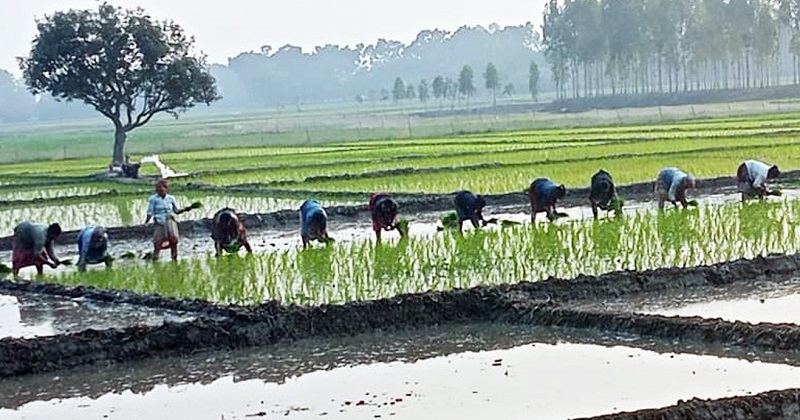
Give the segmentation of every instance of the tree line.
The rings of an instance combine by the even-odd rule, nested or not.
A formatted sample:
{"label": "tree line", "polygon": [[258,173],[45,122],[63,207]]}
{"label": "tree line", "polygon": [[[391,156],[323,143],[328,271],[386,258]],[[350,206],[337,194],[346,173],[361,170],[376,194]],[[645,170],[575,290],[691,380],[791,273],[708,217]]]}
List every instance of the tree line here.
{"label": "tree line", "polygon": [[[439,75],[435,76],[431,84],[424,78],[416,86],[410,82],[406,82],[400,77],[395,78],[391,91],[391,97],[395,102],[417,99],[424,104],[431,99],[437,100],[441,103],[446,100],[470,99],[477,93],[474,71],[470,65],[465,64],[455,79],[447,76]],[[501,83],[501,77],[496,66],[490,61],[482,74],[486,91],[490,94],[495,106],[498,92],[504,96],[513,96],[516,92],[516,88],[513,82]],[[539,71],[537,63],[531,60],[528,70],[528,90],[532,99],[536,99],[539,91]],[[385,101],[389,99],[390,91],[385,88],[381,90],[379,99]],[[378,99],[377,92],[372,89],[366,97],[373,101]],[[359,95],[356,100],[361,103],[365,99],[363,95]]]}
{"label": "tree line", "polygon": [[763,87],[798,82],[798,68],[800,53],[800,0],[570,0],[564,1],[550,0],[544,10],[542,30],[542,48],[551,71],[558,97],[630,94]]}

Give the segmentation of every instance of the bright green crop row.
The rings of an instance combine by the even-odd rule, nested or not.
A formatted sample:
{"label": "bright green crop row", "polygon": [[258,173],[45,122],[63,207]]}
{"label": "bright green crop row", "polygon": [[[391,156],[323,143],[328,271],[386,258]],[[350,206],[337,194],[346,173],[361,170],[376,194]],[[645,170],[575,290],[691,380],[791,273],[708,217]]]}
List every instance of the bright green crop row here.
{"label": "bright green crop row", "polygon": [[687,267],[776,253],[795,253],[800,251],[800,228],[796,222],[800,216],[800,200],[741,204],[714,205],[692,210],[670,210],[662,214],[642,213],[608,220],[529,225],[469,233],[463,237],[446,232],[430,237],[415,237],[378,246],[369,241],[345,242],[305,251],[285,250],[241,258],[226,257],[219,260],[206,256],[171,264],[127,264],[111,270],[94,270],[86,274],[74,273],[48,277],[49,281],[111,289],[121,289],[184,298],[200,298],[224,303],[255,304],[271,299],[289,303],[314,304],[383,298],[405,293],[541,280],[550,277],[571,278],[580,274],[595,275],[617,270],[644,270],[665,267]]}
{"label": "bright green crop row", "polygon": [[[561,163],[539,163],[528,167],[516,166],[474,169],[454,169],[432,173],[417,173],[378,177],[326,180],[302,183],[303,189],[322,191],[382,191],[428,193],[447,193],[462,189],[467,189],[481,193],[503,193],[524,191],[536,177],[547,177],[571,187],[587,187],[592,175],[599,169],[603,168],[611,172],[617,185],[654,180],[661,167],[678,166],[697,177],[734,176],[739,163],[747,159],[760,159],[789,169],[796,168],[800,153],[800,146],[794,144],[775,147],[745,147],[719,151],[688,152],[669,155],[649,155],[633,157],[610,157]],[[280,187],[287,189],[297,188],[296,185],[289,184]]]}

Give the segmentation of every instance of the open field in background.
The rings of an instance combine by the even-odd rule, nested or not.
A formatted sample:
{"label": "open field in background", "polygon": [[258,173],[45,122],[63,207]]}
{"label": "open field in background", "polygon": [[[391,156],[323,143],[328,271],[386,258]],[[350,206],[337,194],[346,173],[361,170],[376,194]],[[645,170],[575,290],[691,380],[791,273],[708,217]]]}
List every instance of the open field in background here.
{"label": "open field in background", "polygon": [[[340,142],[357,142],[368,140],[449,137],[472,133],[502,133],[513,131],[666,123],[679,120],[753,115],[762,114],[766,120],[773,114],[800,111],[800,102],[772,101],[752,101],[735,103],[601,110],[570,114],[524,113],[490,115],[474,114],[434,117],[409,116],[408,110],[365,106],[360,108],[333,105],[308,111],[269,110],[259,113],[212,115],[201,113],[189,114],[176,121],[164,116],[131,133],[127,151],[132,155],[237,147],[319,145]],[[111,150],[113,131],[110,123],[101,118],[91,120],[57,124],[53,123],[0,124],[0,162],[11,162],[96,157],[105,165]],[[440,108],[432,103],[427,109],[434,110]]]}

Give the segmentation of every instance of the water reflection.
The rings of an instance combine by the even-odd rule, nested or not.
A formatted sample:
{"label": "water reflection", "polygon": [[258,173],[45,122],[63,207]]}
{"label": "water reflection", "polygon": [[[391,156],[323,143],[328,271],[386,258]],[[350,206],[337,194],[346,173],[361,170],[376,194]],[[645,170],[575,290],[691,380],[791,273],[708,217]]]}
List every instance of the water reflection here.
{"label": "water reflection", "polygon": [[[192,417],[199,406],[217,411],[237,410],[240,416],[263,411],[258,401],[266,401],[265,411],[304,407],[317,410],[307,415],[320,416],[323,407],[334,407],[349,418],[363,412],[350,412],[361,399],[367,409],[382,409],[384,400],[397,397],[408,399],[407,411],[453,400],[467,405],[484,400],[497,416],[505,413],[504,392],[510,406],[529,411],[532,403],[547,411],[566,410],[571,412],[542,417],[561,418],[615,411],[626,404],[636,404],[640,408],[667,405],[675,401],[653,401],[654,396],[676,395],[675,399],[699,395],[711,397],[800,385],[795,369],[787,366],[760,365],[731,359],[695,358],[682,354],[709,354],[759,360],[743,351],[711,348],[691,342],[669,343],[635,337],[606,336],[596,332],[551,328],[546,329],[492,324],[472,324],[299,342],[243,351],[204,353],[180,358],[154,359],[103,368],[87,367],[54,374],[28,376],[0,381],[0,407],[20,411],[0,413],[4,419],[58,411],[63,418],[127,412],[135,407],[138,414],[168,413]],[[602,398],[581,399],[576,405],[574,393],[587,386],[605,390]],[[776,360],[796,366],[800,363],[797,353],[766,354],[762,360]],[[651,375],[630,375],[631,369],[647,369]],[[661,387],[662,392],[653,392],[652,386]],[[448,410],[457,408],[451,404],[443,404]],[[659,356],[646,352],[669,353]]]}

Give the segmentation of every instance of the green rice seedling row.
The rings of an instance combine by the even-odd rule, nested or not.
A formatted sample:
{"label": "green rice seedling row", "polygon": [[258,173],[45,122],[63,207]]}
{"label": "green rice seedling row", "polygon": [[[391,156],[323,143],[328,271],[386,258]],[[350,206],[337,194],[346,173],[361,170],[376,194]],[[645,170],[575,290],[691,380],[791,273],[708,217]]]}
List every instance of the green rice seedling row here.
{"label": "green rice seedling row", "polygon": [[495,230],[472,232],[463,237],[447,232],[431,237],[420,237],[377,246],[371,241],[344,242],[305,251],[285,250],[244,257],[225,257],[218,260],[208,256],[183,261],[177,264],[128,265],[109,270],[93,270],[87,275],[74,273],[48,277],[48,281],[72,285],[78,284],[179,297],[195,297],[226,303],[253,304],[272,299],[290,303],[312,304],[381,298],[403,293],[540,280],[550,277],[571,278],[582,274],[593,275],[616,270],[645,270],[663,267],[688,267],[775,253],[791,254],[800,251],[800,200],[743,204],[714,205],[692,210],[670,210],[660,214],[644,212],[629,216],[599,221],[579,221],[532,226],[520,225]]}

